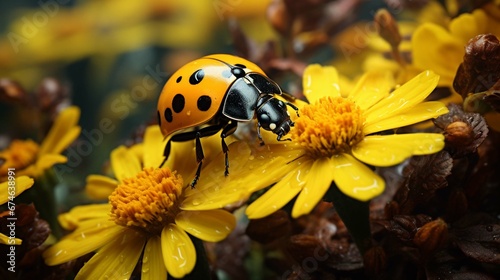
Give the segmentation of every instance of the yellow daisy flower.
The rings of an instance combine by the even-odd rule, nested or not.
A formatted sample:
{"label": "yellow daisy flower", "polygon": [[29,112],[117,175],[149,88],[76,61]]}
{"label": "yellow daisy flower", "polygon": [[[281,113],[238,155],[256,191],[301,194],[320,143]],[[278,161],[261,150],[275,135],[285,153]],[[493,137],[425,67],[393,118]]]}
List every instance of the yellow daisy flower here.
{"label": "yellow daisy flower", "polygon": [[[157,168],[162,160],[160,150],[156,149],[162,138],[158,126],[147,128],[143,146],[143,165],[138,158],[136,148],[128,149],[122,146],[114,151],[111,158],[113,171],[118,180],[97,178],[88,181],[89,185],[96,184],[90,189],[98,189],[97,185],[105,186],[108,191],[113,190],[109,198],[109,204],[80,206],[74,208],[69,212],[59,217],[62,227],[76,230],[65,237],[59,242],[45,251],[43,256],[47,265],[57,265],[77,258],[93,251],[98,251],[84,266],[79,272],[75,279],[95,279],[102,277],[128,279],[142,255],[141,279],[166,279],[167,273],[176,278],[181,278],[192,271],[196,262],[196,253],[195,248],[188,234],[205,241],[214,242],[222,240],[234,229],[236,222],[234,216],[228,212],[216,208],[200,211],[185,211],[181,205],[186,196],[186,191],[191,189],[182,178],[192,178],[196,169],[193,143],[172,143],[173,158],[178,157],[174,162],[166,161],[177,171],[172,171],[168,168]],[[203,193],[203,177],[195,189]],[[219,162],[223,162],[223,155],[217,155]],[[153,139],[159,140],[156,144],[150,145]],[[193,155],[193,162],[185,155]],[[223,172],[219,177],[224,177]],[[178,158],[182,154],[182,160]]]}
{"label": "yellow daisy flower", "polygon": [[500,38],[500,21],[496,18],[488,14],[485,10],[499,11],[500,7],[490,4],[483,9],[477,9],[470,13],[463,14],[452,20],[447,28],[441,26],[433,23],[426,23],[421,25],[414,33],[412,37],[412,46],[413,64],[420,69],[429,69],[437,73],[441,78],[439,85],[451,88],[458,67],[463,60],[465,52],[465,46],[469,40],[480,34],[484,34],[491,33]]}
{"label": "yellow daisy flower", "polygon": [[31,140],[14,140],[7,149],[0,151],[0,156],[4,161],[0,168],[0,181],[7,181],[8,168],[15,168],[16,177],[25,175],[36,178],[49,168],[56,164],[65,163],[68,159],[61,154],[80,134],[81,128],[77,125],[80,115],[80,111],[78,107],[72,106],[63,110],[57,117],[48,133],[42,143],[38,144]]}
{"label": "yellow daisy flower", "polygon": [[268,164],[262,166],[259,170],[248,168],[247,173],[238,174],[239,178],[224,182],[217,186],[218,193],[206,194],[202,203],[186,198],[185,209],[198,210],[220,203],[243,198],[249,193],[268,186],[274,181],[280,181],[250,205],[245,212],[251,218],[261,218],[281,208],[298,194],[291,216],[296,217],[309,213],[325,194],[333,181],[344,194],[364,202],[378,195],[384,190],[385,184],[382,178],[372,171],[366,164],[377,166],[390,166],[395,165],[414,155],[422,155],[434,153],[442,149],[444,145],[444,138],[442,134],[428,133],[396,134],[390,135],[373,135],[376,133],[416,123],[445,114],[449,110],[440,102],[422,102],[436,86],[439,78],[436,74],[427,70],[391,92],[394,85],[390,74],[374,72],[365,73],[348,97],[341,97],[338,82],[338,75],[335,68],[312,65],[306,68],[303,78],[304,93],[311,103],[300,107],[300,117],[295,118],[295,127],[290,131],[292,142],[267,145],[254,154],[255,158],[267,158]]}
{"label": "yellow daisy flower", "polygon": [[[13,199],[29,188],[34,184],[34,180],[27,176],[21,176],[14,179],[10,180],[0,183],[0,205],[2,205]],[[15,244],[9,243],[13,241],[7,236],[0,232],[0,244],[13,245],[21,245],[22,240],[17,238],[13,239]],[[10,209],[11,204],[6,206]]]}

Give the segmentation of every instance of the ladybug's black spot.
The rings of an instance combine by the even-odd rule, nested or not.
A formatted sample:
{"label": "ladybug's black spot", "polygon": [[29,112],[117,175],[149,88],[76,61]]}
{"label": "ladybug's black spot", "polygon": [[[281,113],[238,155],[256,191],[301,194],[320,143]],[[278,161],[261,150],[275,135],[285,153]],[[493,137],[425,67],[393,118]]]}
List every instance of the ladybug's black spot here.
{"label": "ladybug's black spot", "polygon": [[189,83],[192,85],[195,85],[201,82],[204,77],[205,74],[203,69],[198,69],[200,70],[197,70],[191,75],[189,79]]}
{"label": "ladybug's black spot", "polygon": [[230,78],[232,75],[231,71],[227,70],[225,70],[222,72],[222,76],[225,78]]}
{"label": "ladybug's black spot", "polygon": [[182,76],[180,76],[176,79],[176,83],[178,83],[182,80]]}
{"label": "ladybug's black spot", "polygon": [[179,93],[174,96],[172,103],[172,107],[174,112],[179,113],[182,111],[185,105],[185,99],[183,95]]}
{"label": "ladybug's black spot", "polygon": [[197,106],[200,111],[208,111],[211,106],[212,101],[210,96],[204,95],[203,95],[199,97],[197,101]]}
{"label": "ladybug's black spot", "polygon": [[246,66],[242,64],[235,64],[234,66],[242,68],[246,68]]}
{"label": "ladybug's black spot", "polygon": [[157,115],[158,125],[162,126],[161,125],[161,115],[159,111],[157,111]]}
{"label": "ladybug's black spot", "polygon": [[244,77],[245,75],[245,71],[243,69],[238,67],[235,67],[231,69],[232,74],[236,77],[239,78]]}
{"label": "ladybug's black spot", "polygon": [[169,108],[167,108],[164,113],[164,116],[168,123],[169,121],[169,123],[172,122],[173,119],[172,110]]}

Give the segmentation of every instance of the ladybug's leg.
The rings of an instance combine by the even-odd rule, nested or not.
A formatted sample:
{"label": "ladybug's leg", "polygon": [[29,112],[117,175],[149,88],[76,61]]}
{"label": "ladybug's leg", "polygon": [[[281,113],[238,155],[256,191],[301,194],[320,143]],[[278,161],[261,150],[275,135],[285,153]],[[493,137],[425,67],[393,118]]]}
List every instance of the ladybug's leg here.
{"label": "ladybug's leg", "polygon": [[264,142],[260,131],[261,127],[261,125],[258,121],[257,128],[257,136],[260,141],[260,145],[263,146],[265,145],[265,142]]}
{"label": "ladybug's leg", "polygon": [[229,176],[229,170],[228,172],[229,167],[228,152],[229,150],[227,145],[225,141],[225,138],[234,133],[237,127],[237,122],[233,121],[231,121],[224,127],[221,133],[222,150],[225,155],[225,176]]}
{"label": "ladybug's leg", "polygon": [[192,180],[191,184],[191,188],[195,188],[194,187],[199,179],[201,171],[201,169],[204,157],[203,149],[201,143],[200,139],[201,135],[199,131],[197,132],[196,133],[196,140],[195,149],[196,157],[198,165],[197,170],[195,174],[195,178]]}
{"label": "ladybug's leg", "polygon": [[215,134],[223,128],[225,124],[216,124],[211,126],[205,127],[196,131],[192,131],[183,133],[175,134],[177,135],[172,136],[168,142],[164,152],[165,158],[161,165],[163,165],[168,158],[170,151],[170,146],[171,146],[170,142],[182,142],[191,140],[195,139],[196,142],[195,147],[196,156],[198,165],[195,177],[190,184],[193,189],[200,176],[202,164],[204,157],[203,149],[201,143],[200,138],[210,136]]}
{"label": "ladybug's leg", "polygon": [[164,155],[164,158],[162,162],[159,167],[161,168],[164,165],[168,158],[171,150],[171,140],[172,142],[171,138],[167,143],[165,147],[163,155]]}
{"label": "ladybug's leg", "polygon": [[285,102],[286,105],[289,106],[294,109],[297,115],[298,117],[299,115],[299,111],[298,107],[293,104],[289,102]]}

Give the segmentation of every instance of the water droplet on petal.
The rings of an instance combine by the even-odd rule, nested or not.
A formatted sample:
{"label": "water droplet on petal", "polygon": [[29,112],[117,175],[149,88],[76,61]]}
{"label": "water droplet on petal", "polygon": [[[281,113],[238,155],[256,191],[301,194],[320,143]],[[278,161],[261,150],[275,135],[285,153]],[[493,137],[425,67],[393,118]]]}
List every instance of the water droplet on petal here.
{"label": "water droplet on petal", "polygon": [[201,204],[201,203],[200,199],[199,199],[196,198],[192,200],[192,204],[193,206],[197,206]]}

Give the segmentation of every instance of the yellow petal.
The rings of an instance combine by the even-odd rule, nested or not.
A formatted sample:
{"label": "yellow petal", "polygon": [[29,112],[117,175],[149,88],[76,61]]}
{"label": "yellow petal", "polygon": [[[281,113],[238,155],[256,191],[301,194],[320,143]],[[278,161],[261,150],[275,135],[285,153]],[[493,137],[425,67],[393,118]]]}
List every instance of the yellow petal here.
{"label": "yellow petal", "polygon": [[382,120],[373,120],[373,123],[365,123],[363,129],[365,135],[386,130],[391,129],[397,128],[417,123],[428,119],[435,118],[448,112],[448,109],[442,102],[433,101],[429,102],[425,102],[418,104],[412,108],[405,112],[391,117],[386,118]]}
{"label": "yellow petal", "polygon": [[430,71],[425,71],[395,90],[387,97],[377,103],[367,110],[365,112],[366,119],[364,123],[369,124],[376,122],[378,120],[390,117],[405,112],[424,100],[435,88],[440,77]]}
{"label": "yellow petal", "polygon": [[247,216],[251,219],[258,219],[269,215],[280,209],[295,197],[302,189],[305,183],[306,176],[312,165],[312,161],[307,164],[304,164],[292,172],[290,172],[282,179],[265,193],[247,207],[246,212]]}
{"label": "yellow petal", "polygon": [[391,89],[394,87],[395,83],[393,76],[390,72],[386,71],[371,71],[364,74],[357,83],[355,87],[349,95],[362,110],[366,110],[375,104],[380,100],[388,96]]}
{"label": "yellow petal", "polygon": [[210,242],[217,242],[227,237],[236,226],[236,221],[234,216],[230,213],[226,211],[218,209],[213,210],[201,211],[183,211],[178,214],[175,219],[177,225],[190,234],[202,240]]}
{"label": "yellow petal", "polygon": [[113,221],[109,221],[109,217],[103,219],[97,219],[89,221],[81,222],[79,227],[73,232],[66,236],[60,241],[46,250],[43,254],[46,264],[50,266],[61,264],[80,257],[101,247],[116,239],[127,229],[116,225]]}
{"label": "yellow petal", "polygon": [[111,193],[115,190],[119,183],[117,180],[110,178],[106,176],[98,175],[87,175],[85,190],[88,196],[93,199],[103,200],[108,198]]}
{"label": "yellow petal", "polygon": [[487,28],[488,23],[488,19],[484,11],[477,9],[472,14],[468,13],[461,14],[461,15],[451,21],[449,26],[450,32],[454,37],[460,39],[464,44],[477,35],[485,33]]}
{"label": "yellow petal", "polygon": [[129,279],[140,258],[146,240],[145,236],[131,229],[125,231],[102,248],[81,268],[75,279]]}
{"label": "yellow petal", "polygon": [[340,97],[340,93],[338,73],[334,67],[328,66],[322,66],[318,64],[314,64],[306,67],[303,76],[303,88],[304,94],[309,102],[310,104],[314,103],[321,98],[325,96]]}
{"label": "yellow petal", "polygon": [[[80,115],[80,109],[75,106],[70,106],[59,113],[52,126],[42,143],[39,151],[39,155],[50,153],[58,154],[68,146],[78,137],[79,133],[79,128],[77,125]],[[70,132],[69,136],[65,136],[69,133]]]}
{"label": "yellow petal", "polygon": [[58,220],[61,225],[64,229],[71,230],[75,229],[84,221],[98,218],[103,219],[108,219],[111,208],[110,204],[92,204],[88,205],[78,206],[72,208],[69,212],[58,215]]}
{"label": "yellow petal", "polygon": [[181,278],[192,271],[196,262],[196,252],[193,244],[186,232],[174,224],[171,224],[162,230],[161,237],[161,244],[163,257],[168,273],[176,278]]}
{"label": "yellow petal", "polygon": [[238,166],[234,166],[235,161],[230,161],[231,166],[229,176],[224,177],[224,166],[223,161],[214,160],[213,165],[208,167],[202,172],[200,181],[205,180],[201,186],[197,187],[193,190],[186,190],[187,196],[180,207],[184,210],[207,210],[220,208],[247,198],[253,192],[266,187],[276,182],[288,173],[293,167],[286,165],[287,161],[282,157],[271,158],[263,157],[256,157],[246,162],[239,162]]}
{"label": "yellow petal", "polygon": [[7,181],[0,183],[0,205],[1,205],[12,199],[12,200],[26,190],[32,187],[34,183],[33,179],[27,176],[20,176],[14,179],[16,180]]}
{"label": "yellow petal", "polygon": [[167,271],[164,263],[161,244],[161,238],[158,236],[153,236],[149,238],[146,244],[142,261],[141,280],[146,280],[167,279]]}
{"label": "yellow petal", "polygon": [[296,218],[302,215],[307,214],[318,204],[326,192],[328,190],[333,179],[333,169],[329,158],[321,158],[314,161],[306,178],[306,182],[295,203],[292,210],[292,217]]}
{"label": "yellow petal", "polygon": [[352,154],[361,161],[376,166],[391,166],[400,163],[411,156],[416,155],[431,154],[440,151],[444,146],[444,137],[442,134],[426,133],[413,133],[411,134],[390,135],[378,136],[368,136],[366,137],[352,149]]}
{"label": "yellow petal", "polygon": [[465,42],[453,36],[446,30],[442,27],[438,25],[430,23],[424,23],[415,31],[412,37],[412,44],[413,64],[421,69],[429,69],[441,76],[441,82],[449,86],[452,84],[456,71],[463,58],[465,52],[464,48]]}
{"label": "yellow petal", "polygon": [[143,151],[144,155],[143,162],[145,167],[159,167],[162,162],[164,157],[163,153],[166,143],[163,139],[164,138],[158,125],[154,125],[152,126],[148,126],[145,131],[144,140]]}
{"label": "yellow petal", "polygon": [[332,164],[334,167],[334,180],[338,188],[346,195],[361,201],[367,201],[382,193],[385,187],[385,183],[383,179],[375,173],[368,167],[351,156],[347,154],[343,154],[338,156],[332,157]]}
{"label": "yellow petal", "polygon": [[120,182],[124,180],[123,179],[132,177],[142,171],[141,165],[139,159],[131,152],[124,146],[120,146],[111,152],[111,165],[115,176]]}
{"label": "yellow petal", "polygon": [[38,173],[34,175],[38,176],[39,175],[56,164],[60,164],[65,163],[67,162],[67,158],[65,156],[58,154],[43,154],[37,159],[36,166],[36,173]]}
{"label": "yellow petal", "polygon": [[14,238],[12,239],[11,237],[7,236],[2,233],[0,233],[0,244],[11,245],[20,245],[22,244],[22,240],[18,238]]}
{"label": "yellow petal", "polygon": [[[171,142],[171,149],[169,157],[165,164],[173,170],[177,170],[182,176],[189,176],[189,180],[185,179],[188,183],[193,177],[197,168],[197,163],[195,149],[195,140],[182,142]],[[222,148],[221,143],[221,138],[219,134],[216,134],[212,136],[202,138],[201,143],[205,157],[203,161],[203,166],[206,166],[216,158],[221,155]],[[226,144],[228,144],[230,160],[230,165],[235,150],[241,155],[241,148],[235,149],[234,144],[232,147],[232,137],[228,137],[226,140]],[[163,156],[164,147],[162,147],[161,153]],[[249,149],[245,148],[249,152]]]}
{"label": "yellow petal", "polygon": [[[66,132],[59,140],[50,152],[50,153],[54,153],[57,154],[61,153],[68,147],[77,139],[80,134],[82,128],[78,126],[68,129]],[[94,145],[90,142],[88,142],[88,145]]]}

